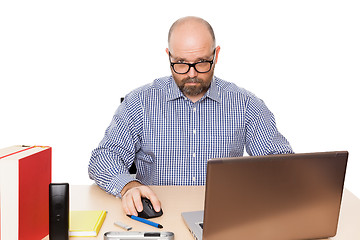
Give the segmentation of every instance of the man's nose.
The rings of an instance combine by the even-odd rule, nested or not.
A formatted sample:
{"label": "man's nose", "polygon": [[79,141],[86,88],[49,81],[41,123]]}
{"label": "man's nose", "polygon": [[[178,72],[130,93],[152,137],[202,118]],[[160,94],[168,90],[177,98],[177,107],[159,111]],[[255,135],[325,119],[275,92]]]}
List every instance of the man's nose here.
{"label": "man's nose", "polygon": [[191,66],[187,74],[188,74],[189,77],[193,78],[197,76],[198,74],[198,72],[196,71],[194,66]]}

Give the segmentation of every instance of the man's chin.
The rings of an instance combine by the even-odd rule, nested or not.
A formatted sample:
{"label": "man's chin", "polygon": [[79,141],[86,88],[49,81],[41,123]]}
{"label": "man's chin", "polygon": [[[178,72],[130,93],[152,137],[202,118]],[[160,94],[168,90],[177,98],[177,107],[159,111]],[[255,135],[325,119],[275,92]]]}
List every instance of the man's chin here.
{"label": "man's chin", "polygon": [[182,88],[182,92],[186,95],[191,96],[196,96],[204,92],[204,89],[201,87],[196,87],[196,85],[186,85]]}

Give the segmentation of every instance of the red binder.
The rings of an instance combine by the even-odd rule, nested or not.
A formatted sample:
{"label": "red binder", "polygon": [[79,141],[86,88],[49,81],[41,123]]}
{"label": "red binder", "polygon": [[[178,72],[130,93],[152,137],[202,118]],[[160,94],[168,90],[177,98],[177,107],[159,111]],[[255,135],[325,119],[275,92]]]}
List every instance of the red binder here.
{"label": "red binder", "polygon": [[37,240],[46,237],[49,233],[49,185],[51,182],[51,147],[46,147],[34,146],[30,147],[18,146],[14,146],[0,150],[0,239],[4,240],[8,239],[31,240]]}

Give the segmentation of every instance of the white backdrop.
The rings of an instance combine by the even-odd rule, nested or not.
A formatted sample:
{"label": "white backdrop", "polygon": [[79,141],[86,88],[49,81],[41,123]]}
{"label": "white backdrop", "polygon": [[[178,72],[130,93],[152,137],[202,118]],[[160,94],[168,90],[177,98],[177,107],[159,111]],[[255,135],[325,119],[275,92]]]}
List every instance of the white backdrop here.
{"label": "white backdrop", "polygon": [[296,152],[309,152],[346,150],[350,152],[345,186],[360,197],[360,152],[358,137],[360,133],[358,107],[359,102],[360,58],[360,4],[356,1],[339,0],[329,1],[306,0],[302,1],[223,1],[114,1],[94,0],[30,1],[2,0],[0,6],[0,148],[18,144],[49,145],[53,147],[53,181],[75,184],[90,184],[87,174],[87,167],[91,151],[100,141],[118,105],[121,97],[133,89],[150,82],[155,78],[171,74],[165,50],[168,30],[173,21],[183,16],[194,15],[207,19],[213,26],[221,49],[215,74],[219,77],[232,82],[251,91],[261,98],[275,114],[280,131],[287,137]]}

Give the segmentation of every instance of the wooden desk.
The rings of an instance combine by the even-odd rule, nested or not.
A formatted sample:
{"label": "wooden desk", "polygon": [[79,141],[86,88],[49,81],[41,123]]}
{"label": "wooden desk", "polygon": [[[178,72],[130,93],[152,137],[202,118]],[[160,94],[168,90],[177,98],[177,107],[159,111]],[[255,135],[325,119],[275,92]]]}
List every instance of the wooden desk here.
{"label": "wooden desk", "polygon": [[[154,219],[154,221],[163,225],[164,229],[158,229],[138,222],[130,219],[124,214],[121,205],[121,200],[104,192],[100,188],[95,185],[87,186],[71,186],[70,187],[70,206],[71,210],[107,210],[108,214],[101,229],[97,238],[80,238],[78,237],[69,239],[78,240],[103,239],[103,234],[108,231],[125,231],[114,225],[114,221],[120,221],[133,227],[132,231],[170,231],[175,233],[175,239],[180,240],[194,240],[184,223],[181,216],[181,212],[186,211],[191,211],[202,210],[204,206],[204,200],[205,192],[203,186],[150,186],[154,191],[162,202],[162,206],[164,213],[161,217]],[[360,200],[349,191],[344,191],[337,236],[330,239],[337,240],[341,240],[360,239],[360,230],[358,226],[360,222]]]}

